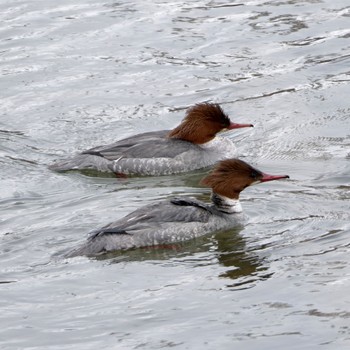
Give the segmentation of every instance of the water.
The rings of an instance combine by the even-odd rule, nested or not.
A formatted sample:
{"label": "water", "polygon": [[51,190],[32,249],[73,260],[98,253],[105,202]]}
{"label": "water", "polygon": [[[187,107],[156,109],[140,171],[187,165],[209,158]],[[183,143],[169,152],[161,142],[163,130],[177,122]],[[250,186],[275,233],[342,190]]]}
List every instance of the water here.
{"label": "water", "polygon": [[[1,147],[0,305],[1,309],[0,345],[1,349],[224,349],[348,349],[350,342],[350,269],[349,265],[350,133],[349,85],[350,77],[350,8],[347,0],[262,1],[108,1],[70,0],[54,1],[3,0],[0,5],[1,105],[0,133]],[[208,191],[196,185],[205,171],[177,176],[120,180],[114,178],[52,173],[46,167],[54,160],[84,149],[144,131],[171,128],[182,119],[184,108],[200,101],[218,101],[234,121],[254,123],[256,128],[227,134],[235,139],[242,158],[268,173],[289,173],[291,180],[259,185],[246,190],[240,197],[248,220],[244,228],[202,238],[173,249],[144,249],[97,260],[82,257],[68,260],[52,259],[54,254],[81,241],[88,231],[114,220],[147,203],[176,194],[187,193],[208,200]]]}

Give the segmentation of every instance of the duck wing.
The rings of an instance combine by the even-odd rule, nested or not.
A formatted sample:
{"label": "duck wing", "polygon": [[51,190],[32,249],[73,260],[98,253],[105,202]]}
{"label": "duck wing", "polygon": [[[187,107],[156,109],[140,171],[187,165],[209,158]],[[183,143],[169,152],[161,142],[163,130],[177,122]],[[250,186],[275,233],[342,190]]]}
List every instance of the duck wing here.
{"label": "duck wing", "polygon": [[135,158],[173,158],[182,153],[186,152],[194,146],[189,142],[181,140],[167,138],[168,130],[163,130],[161,131],[149,132],[130,137],[116,142],[112,144],[95,147],[81,153],[86,154],[96,155],[112,161],[122,158],[126,159]]}
{"label": "duck wing", "polygon": [[205,223],[208,222],[210,215],[213,214],[212,206],[209,205],[192,197],[175,197],[175,198],[142,207],[122,218],[90,233],[90,239],[102,234],[132,234],[136,231],[148,229],[160,228],[163,223],[172,223],[176,224],[180,223],[197,222]]}
{"label": "duck wing", "polygon": [[122,218],[90,233],[87,241],[79,247],[68,252],[65,256],[72,257],[80,255],[95,256],[110,251],[128,249],[138,247],[170,243],[188,239],[203,234],[202,229],[209,220],[211,213],[211,207],[208,205],[193,198],[189,197],[187,198],[177,198],[160,202],[142,207]]}

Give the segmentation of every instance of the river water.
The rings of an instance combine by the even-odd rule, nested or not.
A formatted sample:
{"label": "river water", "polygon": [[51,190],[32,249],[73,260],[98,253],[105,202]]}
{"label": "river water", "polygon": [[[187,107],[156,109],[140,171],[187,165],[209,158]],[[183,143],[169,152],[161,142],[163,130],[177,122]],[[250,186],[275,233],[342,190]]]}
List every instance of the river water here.
{"label": "river water", "polygon": [[[158,1],[60,0],[3,0],[0,4],[0,62],[1,66],[0,169],[0,348],[5,349],[241,349],[348,349],[350,344],[350,107],[350,6],[347,0]],[[290,174],[290,180],[252,186],[241,194],[241,202],[248,219],[244,228],[207,236],[172,249],[146,249],[127,252],[103,259],[76,258],[64,260],[54,258],[56,253],[80,242],[90,230],[116,219],[145,204],[174,195],[189,194],[208,201],[209,192],[197,184],[206,171],[175,176],[124,179],[90,176],[76,173],[56,174],[47,169],[48,164],[69,154],[140,132],[175,127],[183,117],[185,108],[201,101],[219,102],[234,121],[254,123],[255,128],[226,134],[236,141],[240,157],[266,172]]]}

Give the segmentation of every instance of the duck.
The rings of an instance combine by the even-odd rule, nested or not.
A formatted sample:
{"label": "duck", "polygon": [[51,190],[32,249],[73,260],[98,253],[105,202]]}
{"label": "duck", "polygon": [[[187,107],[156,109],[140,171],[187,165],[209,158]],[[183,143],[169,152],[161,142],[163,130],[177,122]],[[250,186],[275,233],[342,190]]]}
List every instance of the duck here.
{"label": "duck", "polygon": [[184,119],[178,126],[171,130],[163,130],[147,132],[139,134],[119,140],[111,144],[94,147],[69,158],[57,161],[48,167],[52,170],[62,172],[73,170],[86,170],[91,169],[101,172],[113,172],[117,177],[140,176],[158,176],[182,173],[208,167],[214,164],[219,160],[235,157],[236,148],[232,140],[226,137],[216,136],[220,131],[249,127],[253,127],[253,124],[245,124],[233,123],[228,116],[217,103],[199,103],[187,109]]}
{"label": "duck", "polygon": [[239,197],[241,192],[249,186],[270,181],[289,178],[289,175],[271,175],[258,170],[242,160],[234,158],[220,161],[207,176],[200,181],[201,185],[211,188],[211,202],[209,203],[199,200],[194,197],[178,196],[142,206],[124,217],[91,232],[86,241],[64,254],[64,257],[69,258],[77,256],[85,256],[92,257],[107,253],[145,247],[151,247],[169,245],[190,240],[211,233],[236,227],[244,224],[244,217]]}

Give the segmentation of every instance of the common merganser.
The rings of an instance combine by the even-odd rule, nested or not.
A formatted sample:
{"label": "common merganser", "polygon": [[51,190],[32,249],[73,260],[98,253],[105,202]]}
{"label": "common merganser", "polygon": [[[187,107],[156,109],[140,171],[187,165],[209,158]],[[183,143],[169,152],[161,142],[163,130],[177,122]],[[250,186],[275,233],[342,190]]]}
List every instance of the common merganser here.
{"label": "common merganser", "polygon": [[242,124],[232,123],[229,118],[218,104],[206,103],[200,103],[188,109],[185,117],[179,126],[172,130],[165,130],[143,133],[120,140],[112,144],[92,148],[65,160],[59,161],[50,166],[50,170],[61,171],[91,169],[106,172],[113,172],[118,176],[133,175],[166,175],[185,172],[207,167],[220,160],[234,157],[235,147],[230,139],[222,137],[216,137],[217,133],[223,130],[249,127],[253,124]]}
{"label": "common merganser", "polygon": [[230,159],[219,162],[212,172],[201,180],[201,184],[212,188],[211,205],[191,197],[176,197],[144,206],[122,218],[90,233],[87,241],[77,248],[65,254],[67,258],[81,255],[96,256],[107,252],[176,243],[192,239],[213,232],[234,227],[243,223],[242,207],[239,201],[239,195],[241,191],[250,185],[290,177],[286,175],[269,175],[258,170],[241,160],[237,159]]}

